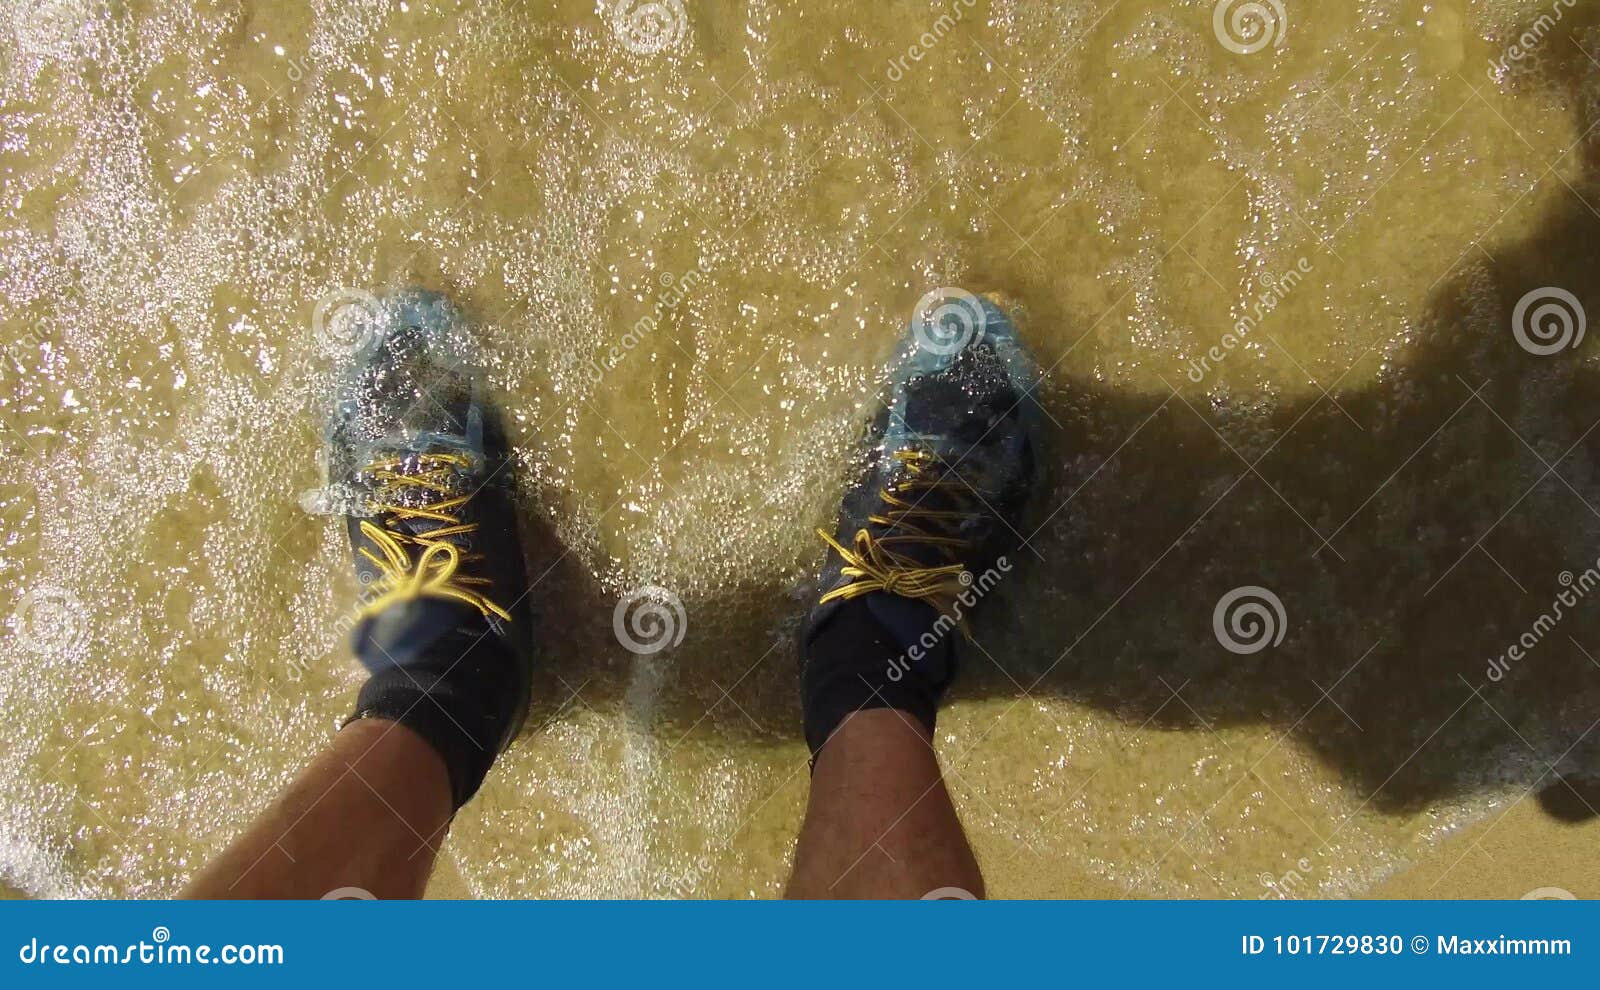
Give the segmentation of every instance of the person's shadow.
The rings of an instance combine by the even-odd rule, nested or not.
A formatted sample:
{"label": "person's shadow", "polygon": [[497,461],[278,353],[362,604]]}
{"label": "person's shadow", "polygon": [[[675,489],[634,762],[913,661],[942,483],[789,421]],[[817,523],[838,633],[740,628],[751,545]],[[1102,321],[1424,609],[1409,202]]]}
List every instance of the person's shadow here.
{"label": "person's shadow", "polygon": [[[1600,77],[1573,30],[1548,37],[1545,81],[1565,93],[1579,119],[1581,175],[1555,197],[1537,236],[1520,243],[1469,245],[1420,318],[1410,347],[1389,356],[1376,385],[1286,402],[1213,399],[1183,380],[1165,394],[1131,395],[1052,375],[1040,397],[1059,428],[1049,438],[1054,475],[1023,560],[976,626],[976,644],[952,698],[1043,696],[1070,698],[1117,714],[1132,726],[1194,729],[1260,722],[1287,734],[1339,772],[1374,807],[1397,813],[1508,782],[1545,789],[1545,808],[1568,821],[1595,816],[1600,799],[1583,779],[1600,764],[1600,391],[1589,339],[1541,355],[1520,344],[1515,325],[1555,327],[1521,301],[1569,292],[1588,317],[1600,316]],[[672,740],[694,727],[765,741],[794,741],[800,732],[794,650],[784,633],[801,615],[791,589],[762,586],[716,601],[685,601],[694,634],[694,668],[662,679],[652,708]],[[555,716],[580,689],[583,704],[626,703],[639,663],[615,648],[608,601],[570,560],[551,574],[549,600],[593,604],[557,608],[532,726]],[[1214,610],[1231,591],[1251,585],[1269,590],[1282,603],[1281,642],[1247,654],[1225,647]],[[537,575],[554,560],[547,541],[530,540]],[[1561,164],[1543,182],[1561,182]]]}

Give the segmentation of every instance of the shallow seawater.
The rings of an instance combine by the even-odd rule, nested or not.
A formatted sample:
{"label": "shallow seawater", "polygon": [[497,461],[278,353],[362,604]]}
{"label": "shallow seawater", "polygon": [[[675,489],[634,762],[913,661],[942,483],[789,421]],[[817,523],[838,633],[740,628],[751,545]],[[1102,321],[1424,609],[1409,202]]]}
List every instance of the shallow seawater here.
{"label": "shallow seawater", "polygon": [[[626,2],[5,2],[0,79],[0,706],[0,879],[32,895],[169,895],[310,757],[348,711],[358,678],[336,631],[357,594],[339,530],[298,505],[318,480],[319,415],[341,343],[316,316],[343,291],[417,282],[447,290],[471,313],[518,446],[545,653],[530,728],[454,826],[443,868],[460,892],[481,896],[770,896],[781,890],[806,790],[792,637],[883,357],[919,298],[940,285],[1004,294],[1048,371],[1049,481],[1015,569],[978,625],[972,659],[938,728],[952,788],[997,896],[1320,896],[1360,894],[1450,832],[1600,758],[1600,602],[1590,601],[1600,547],[1600,369],[1573,307],[1600,319],[1600,36],[1591,6],[1547,0],[1391,0],[1289,5],[1284,22],[1229,36],[1216,2],[663,2],[651,22]],[[644,585],[667,589],[683,602],[682,644],[643,660],[619,646],[612,624],[618,599]],[[1259,652],[1229,651],[1215,625],[1217,604],[1246,586],[1268,590],[1282,605]],[[1516,320],[1562,335],[1540,301],[1567,306],[1567,337],[1519,347]]]}

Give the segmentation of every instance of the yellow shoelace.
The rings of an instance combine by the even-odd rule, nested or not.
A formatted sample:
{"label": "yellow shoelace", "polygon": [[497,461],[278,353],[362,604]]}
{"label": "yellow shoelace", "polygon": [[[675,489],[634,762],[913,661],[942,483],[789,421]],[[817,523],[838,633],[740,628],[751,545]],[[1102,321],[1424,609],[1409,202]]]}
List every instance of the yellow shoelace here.
{"label": "yellow shoelace", "polygon": [[[907,467],[907,474],[879,494],[886,508],[883,514],[870,516],[868,521],[896,533],[876,538],[867,528],[856,531],[852,547],[844,546],[824,529],[816,531],[846,562],[841,574],[851,581],[825,594],[820,601],[849,600],[878,590],[926,602],[954,620],[965,632],[965,620],[954,607],[965,586],[960,577],[967,570],[959,560],[959,551],[969,548],[969,542],[933,530],[968,520],[974,514],[961,508],[940,510],[920,506],[921,497],[936,490],[954,496],[957,506],[971,506],[972,495],[963,484],[934,471],[942,465],[937,456],[926,450],[898,450],[894,456]],[[890,545],[907,543],[937,546],[952,564],[932,568],[894,551]]]}
{"label": "yellow shoelace", "polygon": [[[472,462],[463,454],[433,453],[414,457],[418,470],[406,474],[399,471],[407,459],[397,457],[374,462],[365,469],[377,483],[380,494],[375,510],[388,522],[424,519],[440,523],[440,527],[413,535],[396,528],[386,528],[366,519],[360,522],[360,532],[383,553],[381,557],[363,546],[359,552],[383,572],[374,586],[382,593],[362,610],[362,617],[373,615],[392,604],[425,596],[455,599],[473,605],[485,615],[511,621],[511,614],[475,588],[491,584],[489,580],[460,573],[461,565],[481,558],[481,554],[464,554],[449,538],[474,533],[477,524],[463,524],[457,512],[472,496],[454,496],[449,480],[453,470],[469,468]],[[418,506],[405,506],[382,500],[407,489],[421,491],[436,498]],[[421,553],[414,561],[409,547],[416,547]]]}

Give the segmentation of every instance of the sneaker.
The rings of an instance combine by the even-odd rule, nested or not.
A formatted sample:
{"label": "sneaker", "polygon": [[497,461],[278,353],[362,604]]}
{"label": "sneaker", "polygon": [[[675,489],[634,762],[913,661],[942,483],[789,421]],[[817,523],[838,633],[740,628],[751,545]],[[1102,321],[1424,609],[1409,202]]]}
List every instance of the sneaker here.
{"label": "sneaker", "polygon": [[865,435],[866,461],[862,477],[845,499],[836,532],[818,531],[831,550],[819,584],[824,590],[802,630],[808,741],[814,753],[843,716],[862,707],[902,707],[921,717],[931,732],[933,712],[958,667],[957,642],[968,630],[968,613],[1010,567],[1006,555],[1021,544],[1022,515],[1038,477],[1039,409],[1033,393],[1040,375],[1010,320],[994,301],[953,290],[926,299],[888,366],[888,394]]}
{"label": "sneaker", "polygon": [[364,690],[355,717],[380,716],[409,725],[440,749],[451,768],[459,805],[476,789],[492,760],[515,738],[527,714],[533,657],[527,574],[519,537],[511,467],[503,429],[486,400],[463,319],[451,302],[436,293],[414,288],[389,294],[341,314],[361,317],[356,353],[340,384],[328,433],[328,486],[345,517],[356,571],[365,589],[354,639],[355,654],[374,676]]}

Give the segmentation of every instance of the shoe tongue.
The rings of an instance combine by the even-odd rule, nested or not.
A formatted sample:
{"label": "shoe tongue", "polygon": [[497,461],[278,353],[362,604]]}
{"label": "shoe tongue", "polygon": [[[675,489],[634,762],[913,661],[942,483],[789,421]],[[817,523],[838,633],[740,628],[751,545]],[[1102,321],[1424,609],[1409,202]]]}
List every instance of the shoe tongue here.
{"label": "shoe tongue", "polygon": [[459,437],[442,434],[394,434],[374,448],[368,462],[399,461],[398,472],[413,475],[432,471],[441,465],[438,456],[466,457],[468,467],[451,467],[450,475],[470,475],[479,459],[474,450]]}
{"label": "shoe tongue", "polygon": [[[445,472],[435,472],[436,463],[427,459],[428,453],[457,452],[453,449],[435,447],[420,451],[401,448],[382,450],[373,458],[374,462],[397,459],[400,463],[394,468],[395,473],[408,476],[418,476],[429,472],[430,485],[426,487],[379,481],[363,471],[362,480],[371,500],[385,505],[409,509],[424,509],[450,499],[473,494],[477,490],[476,476],[470,468],[452,468]],[[425,518],[394,518],[389,524],[415,536],[442,526],[438,520]],[[452,514],[461,514],[462,508],[451,510]],[[461,546],[463,540],[453,540]]]}
{"label": "shoe tongue", "polygon": [[363,621],[354,632],[355,651],[369,668],[410,667],[436,656],[439,645],[453,639],[470,646],[481,637],[486,626],[493,628],[476,608],[462,602],[437,598],[418,598],[409,601],[397,602]]}
{"label": "shoe tongue", "polygon": [[915,645],[928,656],[950,646],[950,634],[941,635],[935,628],[939,618],[939,612],[928,603],[883,592],[875,592],[858,599],[834,601],[822,606],[813,614],[805,640],[807,647],[816,642],[824,630],[845,610],[864,610],[888,635],[904,655]]}
{"label": "shoe tongue", "polygon": [[907,429],[915,434],[938,439],[939,453],[959,456],[972,446],[981,442],[1014,403],[1015,396],[997,363],[997,359],[988,348],[973,348],[959,354],[947,368],[915,378],[906,384],[904,418]]}
{"label": "shoe tongue", "polygon": [[392,444],[401,443],[409,436],[466,436],[470,429],[473,404],[472,381],[457,369],[437,366],[419,358],[380,364],[365,370],[350,397],[358,413],[354,419],[366,439]]}
{"label": "shoe tongue", "polygon": [[[971,505],[963,505],[954,492],[967,490],[961,474],[948,472],[947,461],[922,467],[920,472],[905,464],[897,464],[888,477],[887,485],[897,499],[915,507],[906,525],[886,526],[874,522],[867,527],[877,537],[905,537],[888,546],[897,556],[908,558],[925,567],[943,567],[955,562],[937,545],[916,540],[910,526],[941,537],[959,535],[953,522],[928,517],[922,514],[958,511],[971,512]],[[876,511],[890,517],[894,507],[882,501]],[[932,443],[915,443],[914,447],[938,455]],[[945,483],[926,487],[910,484],[917,481],[936,481],[942,478]]]}
{"label": "shoe tongue", "polygon": [[[876,537],[894,539],[884,547],[898,557],[905,558],[923,568],[941,568],[955,563],[939,544],[929,543],[917,538],[904,526],[887,526],[871,523],[868,530]],[[954,500],[941,489],[901,492],[898,497],[918,506],[919,511],[949,511],[957,508]],[[956,526],[913,514],[909,524],[939,536],[955,535]]]}
{"label": "shoe tongue", "polygon": [[938,609],[922,601],[885,593],[867,595],[864,600],[870,612],[904,650],[921,641],[924,635],[932,631],[939,617]]}

